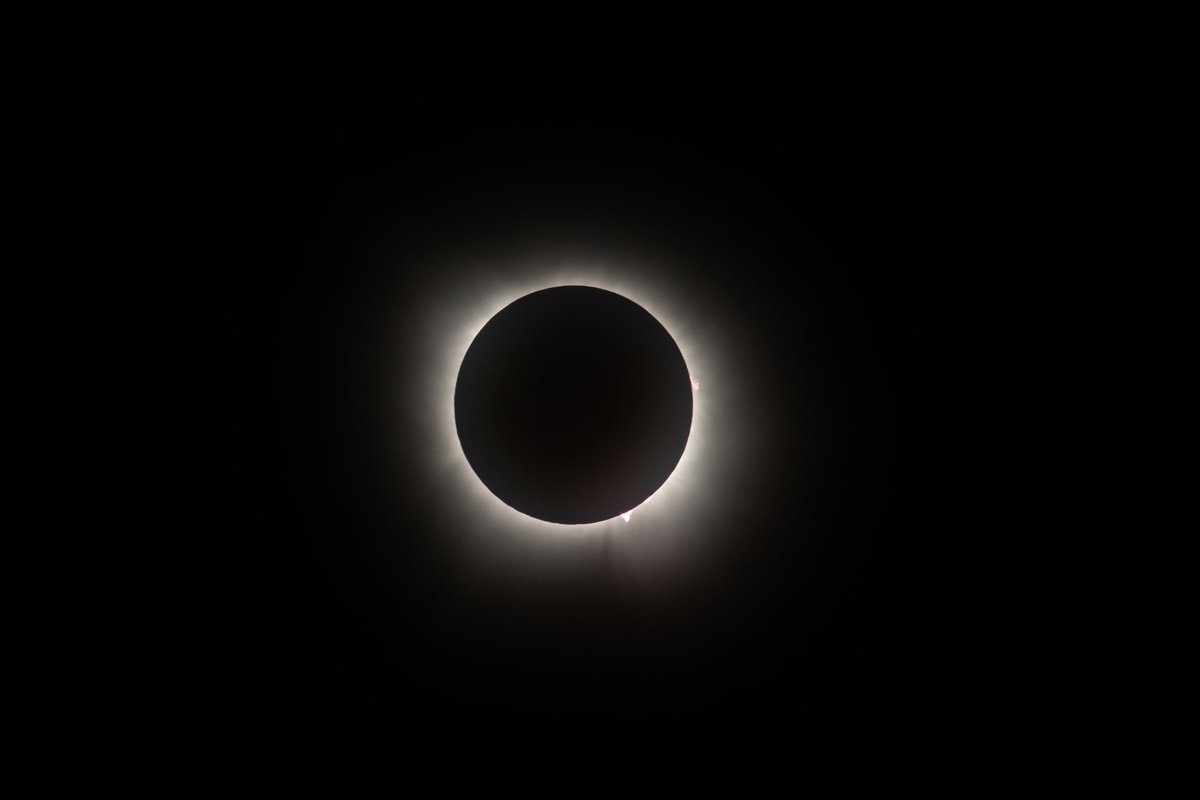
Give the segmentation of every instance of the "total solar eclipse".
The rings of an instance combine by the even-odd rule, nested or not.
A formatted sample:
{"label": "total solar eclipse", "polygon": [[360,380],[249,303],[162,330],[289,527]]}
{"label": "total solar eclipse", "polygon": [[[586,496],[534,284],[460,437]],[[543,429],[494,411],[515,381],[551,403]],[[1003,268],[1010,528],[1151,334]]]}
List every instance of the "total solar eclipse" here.
{"label": "total solar eclipse", "polygon": [[502,308],[482,329],[468,348],[460,367],[454,393],[455,426],[463,452],[478,478],[496,497],[515,510],[544,521],[563,524],[585,524],[611,519],[637,507],[669,479],[687,445],[692,419],[692,386],[687,365],[673,337],[647,310],[623,296],[594,287],[560,286],[531,293]]}

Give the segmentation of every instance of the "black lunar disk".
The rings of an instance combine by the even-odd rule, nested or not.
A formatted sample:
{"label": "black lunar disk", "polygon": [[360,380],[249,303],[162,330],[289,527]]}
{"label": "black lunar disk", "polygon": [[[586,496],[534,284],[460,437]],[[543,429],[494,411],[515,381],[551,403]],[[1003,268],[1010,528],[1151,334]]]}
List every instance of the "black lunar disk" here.
{"label": "black lunar disk", "polygon": [[556,523],[581,524],[611,519],[638,506],[668,479],[682,455],[691,429],[692,391],[688,369],[676,343],[659,322],[641,306],[617,294],[592,287],[566,286],[542,290],[518,299],[497,313],[480,331],[466,353],[458,375],[454,400],[457,432],[467,459],[482,482],[505,504],[532,517]]}

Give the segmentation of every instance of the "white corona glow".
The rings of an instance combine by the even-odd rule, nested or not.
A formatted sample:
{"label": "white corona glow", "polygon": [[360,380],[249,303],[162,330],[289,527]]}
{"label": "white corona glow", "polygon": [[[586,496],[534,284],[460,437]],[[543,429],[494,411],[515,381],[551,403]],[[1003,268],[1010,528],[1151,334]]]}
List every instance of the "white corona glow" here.
{"label": "white corona glow", "polygon": [[[400,386],[399,396],[409,398],[404,426],[407,443],[417,443],[430,474],[429,495],[453,530],[480,543],[475,552],[507,553],[505,542],[524,552],[523,543],[561,544],[594,540],[618,556],[636,551],[638,564],[653,561],[655,552],[679,562],[679,543],[684,535],[696,537],[712,531],[741,477],[737,466],[747,445],[746,414],[723,414],[722,384],[734,390],[743,384],[730,350],[736,337],[704,316],[704,305],[690,305],[686,282],[676,285],[640,263],[618,268],[607,263],[581,263],[542,257],[501,268],[452,263],[410,294],[408,301],[419,310],[417,335],[404,338],[420,350],[408,356],[418,368],[419,386]],[[453,412],[457,375],[467,350],[487,321],[511,302],[541,289],[571,285],[590,286],[614,292],[645,308],[670,333],[686,361],[693,390],[693,416],[690,437],[674,472],[645,502],[611,519],[591,524],[567,525],[543,521],[518,512],[498,499],[475,474],[461,449]],[[702,377],[709,391],[697,392]]]}

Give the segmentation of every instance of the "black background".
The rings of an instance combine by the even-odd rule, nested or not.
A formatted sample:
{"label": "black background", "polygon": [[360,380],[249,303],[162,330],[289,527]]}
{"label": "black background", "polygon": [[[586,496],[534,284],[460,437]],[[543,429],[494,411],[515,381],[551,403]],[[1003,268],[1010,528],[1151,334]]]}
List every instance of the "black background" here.
{"label": "black background", "polygon": [[[1051,222],[1054,88],[992,56],[797,59],[747,52],[746,57],[566,65],[557,59],[400,58],[335,69],[317,59],[132,58],[110,69],[64,68],[48,135],[71,235],[53,240],[73,323],[64,332],[77,398],[68,404],[81,467],[69,482],[93,577],[78,613],[96,635],[86,682],[92,743],[110,763],[246,763],[278,759],[381,759],[415,769],[461,765],[540,770],[803,768],[833,751],[857,760],[976,765],[1053,759],[1062,678],[1052,656],[1058,636],[1041,567],[1055,529],[1056,383],[1064,381],[1052,308],[1065,276],[1042,231]],[[743,343],[756,397],[739,407],[774,427],[739,470],[755,478],[718,559],[660,608],[645,610],[599,577],[519,591],[464,579],[444,543],[452,536],[424,494],[426,465],[384,432],[394,369],[420,370],[381,343],[408,309],[398,286],[420,283],[421,257],[448,248],[486,254],[567,238],[669,256],[675,266],[655,279],[684,282],[722,311],[712,324]],[[411,253],[399,279],[376,251]]]}

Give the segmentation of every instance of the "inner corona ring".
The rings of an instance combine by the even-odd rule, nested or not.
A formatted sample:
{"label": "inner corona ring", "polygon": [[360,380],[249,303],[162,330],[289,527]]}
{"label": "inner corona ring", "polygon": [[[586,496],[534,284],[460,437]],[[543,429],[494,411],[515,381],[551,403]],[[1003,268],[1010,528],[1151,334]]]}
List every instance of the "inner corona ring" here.
{"label": "inner corona ring", "polygon": [[479,479],[496,497],[515,510],[543,521],[565,524],[595,523],[625,514],[642,503],[668,479],[684,453],[692,421],[692,385],[686,363],[674,339],[649,312],[623,296],[594,287],[560,286],[531,293],[502,308],[480,331],[467,350],[459,370],[454,397],[455,427],[466,459]]}

